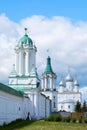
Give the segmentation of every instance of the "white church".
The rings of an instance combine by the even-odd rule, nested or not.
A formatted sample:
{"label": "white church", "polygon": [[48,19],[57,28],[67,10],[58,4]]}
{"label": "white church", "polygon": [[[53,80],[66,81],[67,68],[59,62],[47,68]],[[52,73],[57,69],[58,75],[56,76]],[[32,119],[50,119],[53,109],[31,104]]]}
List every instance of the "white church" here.
{"label": "white church", "polygon": [[37,48],[34,44],[32,40],[28,35],[27,33],[27,29],[25,27],[25,33],[24,35],[19,41],[15,47],[15,63],[11,72],[9,76],[9,82],[8,86],[1,83],[0,84],[0,125],[3,125],[4,123],[8,123],[19,118],[26,119],[29,112],[31,119],[43,119],[44,117],[48,117],[52,112],[65,111],[70,112],[74,112],[75,108],[75,105],[77,101],[81,102],[81,94],[79,91],[79,84],[77,80],[77,78],[74,82],[73,79],[69,71],[65,79],[65,83],[62,79],[60,82],[58,87],[56,82],[57,76],[53,71],[51,64],[51,60],[50,56],[47,57],[47,61],[46,66],[43,71],[42,73],[42,77],[39,77],[38,74],[36,67],[36,58]]}

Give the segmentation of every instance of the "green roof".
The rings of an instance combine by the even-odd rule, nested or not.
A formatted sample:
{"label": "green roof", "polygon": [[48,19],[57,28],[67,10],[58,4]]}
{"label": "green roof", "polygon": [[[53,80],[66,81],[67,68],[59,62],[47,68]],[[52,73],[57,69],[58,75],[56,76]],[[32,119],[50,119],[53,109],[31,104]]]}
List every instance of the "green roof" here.
{"label": "green roof", "polygon": [[48,55],[47,62],[47,64],[45,69],[44,74],[47,74],[54,73],[51,66],[51,59]]}
{"label": "green roof", "polygon": [[15,65],[13,65],[13,68],[10,74],[11,75],[17,75],[17,73],[15,69]]}
{"label": "green roof", "polygon": [[32,42],[31,37],[30,39],[26,33],[19,41],[19,43],[24,44],[33,44],[33,40]]}
{"label": "green roof", "polygon": [[37,69],[34,67],[32,67],[30,74],[30,76],[35,76],[36,77],[37,76],[38,78]]}
{"label": "green roof", "polygon": [[0,84],[0,90],[4,91],[11,94],[18,96],[23,97],[23,93],[20,91],[18,91],[8,86],[1,83]]}

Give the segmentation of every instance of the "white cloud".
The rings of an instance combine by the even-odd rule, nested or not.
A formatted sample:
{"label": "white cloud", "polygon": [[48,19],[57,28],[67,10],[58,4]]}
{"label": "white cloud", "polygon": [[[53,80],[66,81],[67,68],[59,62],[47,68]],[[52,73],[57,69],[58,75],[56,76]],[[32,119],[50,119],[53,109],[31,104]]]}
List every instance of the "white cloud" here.
{"label": "white cloud", "polygon": [[[50,55],[52,58],[52,62],[53,70],[57,73],[58,77],[58,81],[59,79],[59,75],[60,73],[65,75],[67,71],[67,67],[70,66],[73,74],[77,72],[79,74],[78,77],[83,86],[85,82],[86,83],[87,74],[87,60],[86,62],[87,56],[87,22],[81,21],[80,21],[73,23],[71,20],[64,17],[60,17],[58,16],[50,18],[49,18],[42,16],[34,16],[23,19],[18,23],[16,23],[13,21],[12,21],[6,16],[2,14],[1,16],[0,14],[0,59],[1,63],[0,64],[0,80],[2,81],[4,80],[4,76],[2,75],[6,75],[5,78],[8,77],[10,71],[12,67],[11,65],[13,64],[14,60],[14,47],[17,43],[16,39],[17,41],[24,34],[24,30],[23,30],[26,26],[28,29],[29,35],[35,43],[37,47],[38,50],[37,55],[37,67],[40,74],[44,71],[47,56]],[[47,54],[46,50],[48,49],[49,47],[49,54]],[[42,63],[43,61],[43,65]],[[84,74],[84,78],[83,76]]]}
{"label": "white cloud", "polygon": [[82,99],[83,103],[85,100],[87,103],[87,86],[82,88],[81,87],[80,91],[82,94]]}

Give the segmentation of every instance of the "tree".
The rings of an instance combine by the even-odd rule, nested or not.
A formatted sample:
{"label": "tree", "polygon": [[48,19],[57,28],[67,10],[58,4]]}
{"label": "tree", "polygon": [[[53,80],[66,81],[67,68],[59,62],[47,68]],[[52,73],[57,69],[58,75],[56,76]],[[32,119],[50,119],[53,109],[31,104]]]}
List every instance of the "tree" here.
{"label": "tree", "polygon": [[81,112],[81,104],[78,100],[75,106],[75,111],[77,112]]}
{"label": "tree", "polygon": [[86,112],[87,110],[87,108],[86,101],[84,100],[82,108],[82,112]]}

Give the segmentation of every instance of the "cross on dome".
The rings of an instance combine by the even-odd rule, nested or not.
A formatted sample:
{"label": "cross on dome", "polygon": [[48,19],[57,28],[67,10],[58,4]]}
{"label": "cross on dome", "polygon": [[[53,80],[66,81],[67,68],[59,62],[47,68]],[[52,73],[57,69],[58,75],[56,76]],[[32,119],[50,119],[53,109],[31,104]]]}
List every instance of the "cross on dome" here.
{"label": "cross on dome", "polygon": [[66,77],[66,81],[68,82],[72,82],[73,80],[70,73],[70,67],[68,65],[68,75]]}
{"label": "cross on dome", "polygon": [[27,28],[24,28],[25,32],[25,36],[27,33]]}

